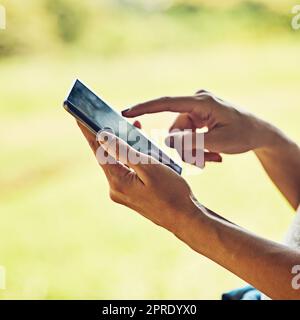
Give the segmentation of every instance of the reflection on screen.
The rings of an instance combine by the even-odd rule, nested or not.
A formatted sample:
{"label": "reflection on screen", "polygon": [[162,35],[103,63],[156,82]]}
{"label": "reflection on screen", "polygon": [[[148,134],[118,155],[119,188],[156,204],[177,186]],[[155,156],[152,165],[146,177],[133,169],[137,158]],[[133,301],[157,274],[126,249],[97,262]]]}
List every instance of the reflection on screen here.
{"label": "reflection on screen", "polygon": [[150,155],[169,166],[178,173],[181,174],[181,167],[179,166],[157,147],[151,142],[136,128],[125,120],[124,118],[111,108],[77,79],[67,99],[68,102],[70,103],[88,119],[92,122],[96,132],[102,129],[110,129],[116,135],[125,141],[139,152]]}

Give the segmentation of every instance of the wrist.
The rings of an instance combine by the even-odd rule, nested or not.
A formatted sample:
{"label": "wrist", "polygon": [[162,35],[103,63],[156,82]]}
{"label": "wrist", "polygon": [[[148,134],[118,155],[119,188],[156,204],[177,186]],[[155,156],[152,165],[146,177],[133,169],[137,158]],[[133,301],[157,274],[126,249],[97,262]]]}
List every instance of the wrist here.
{"label": "wrist", "polygon": [[190,227],[194,220],[197,219],[198,215],[200,214],[199,209],[195,204],[191,201],[192,202],[185,206],[186,207],[179,212],[177,212],[172,214],[173,217],[172,222],[167,229],[175,235],[176,237],[181,238],[184,234],[190,230]]}
{"label": "wrist", "polygon": [[[176,223],[170,231],[178,238],[184,242],[192,248],[200,253],[203,253],[204,247],[201,246],[204,245],[204,240],[206,237],[208,218],[207,212],[204,206],[203,206],[192,196],[190,205],[184,212],[177,216]],[[197,246],[194,245],[197,243]]]}
{"label": "wrist", "polygon": [[279,147],[285,139],[285,138],[282,132],[274,126],[267,122],[263,120],[253,117],[252,122],[253,122],[252,131],[253,132],[252,139],[252,144],[253,148],[252,148],[254,152],[266,151],[267,150],[272,150]]}

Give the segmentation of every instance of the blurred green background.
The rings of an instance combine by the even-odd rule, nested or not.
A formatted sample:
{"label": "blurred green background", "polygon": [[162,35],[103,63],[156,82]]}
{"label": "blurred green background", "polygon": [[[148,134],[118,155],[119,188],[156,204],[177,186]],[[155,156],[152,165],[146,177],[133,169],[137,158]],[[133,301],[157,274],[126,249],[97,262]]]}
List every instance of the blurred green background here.
{"label": "blurred green background", "polygon": [[[291,28],[293,0],[278,1],[146,0],[135,1],[65,0],[1,0],[7,12],[7,30],[0,30],[0,160],[0,265],[5,266],[7,274],[7,290],[0,290],[0,299],[57,299],[118,298],[219,299],[222,292],[243,284],[241,280],[205,258],[195,253],[170,234],[147,221],[134,212],[111,202],[108,196],[108,188],[104,177],[73,120],[61,107],[74,78],[79,77],[113,106],[120,110],[132,104],[151,98],[168,95],[192,94],[199,88],[208,89],[275,123],[294,139],[299,141],[299,66],[300,32]],[[252,153],[236,156],[225,156],[223,164],[209,164],[202,174],[185,175],[199,201],[235,222],[267,238],[280,241],[294,213],[268,179]],[[141,118],[145,132],[154,127],[167,129],[175,116],[165,113]]]}

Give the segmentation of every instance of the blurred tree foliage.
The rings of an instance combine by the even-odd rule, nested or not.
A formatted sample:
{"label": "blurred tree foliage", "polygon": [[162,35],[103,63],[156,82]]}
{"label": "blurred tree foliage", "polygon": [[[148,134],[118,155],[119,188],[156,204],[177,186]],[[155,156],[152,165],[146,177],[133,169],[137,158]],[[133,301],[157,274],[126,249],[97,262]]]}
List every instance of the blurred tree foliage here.
{"label": "blurred tree foliage", "polygon": [[217,41],[236,38],[245,39],[256,39],[258,35],[266,38],[281,35],[295,36],[291,30],[290,25],[292,1],[266,0],[231,0],[225,1],[207,0],[66,0],[0,0],[0,4],[5,6],[7,13],[7,29],[0,32],[0,57],[26,53],[31,54],[38,52],[50,53],[62,50],[84,50],[108,56],[115,55],[126,52],[144,52],[166,47],[178,48],[203,42],[203,40]]}
{"label": "blurred tree foliage", "polygon": [[82,2],[78,2],[74,4],[74,0],[47,0],[45,1],[47,13],[54,18],[55,24],[55,30],[60,39],[66,43],[75,41],[79,38],[82,33],[85,22],[89,12],[85,11],[86,7]]}

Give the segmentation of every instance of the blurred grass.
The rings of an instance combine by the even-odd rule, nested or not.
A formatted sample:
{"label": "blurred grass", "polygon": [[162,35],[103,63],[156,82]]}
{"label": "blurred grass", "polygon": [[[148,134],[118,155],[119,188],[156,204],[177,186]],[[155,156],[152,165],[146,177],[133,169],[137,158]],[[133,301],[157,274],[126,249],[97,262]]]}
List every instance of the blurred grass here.
{"label": "blurred grass", "polygon": [[25,6],[17,0],[2,0],[1,4],[5,6],[7,13],[7,31],[1,33],[0,42],[0,57],[22,54],[30,55],[43,52],[50,56],[55,52],[59,55],[64,55],[68,52],[80,55],[93,53],[106,58],[117,57],[127,54],[142,54],[165,49],[181,50],[197,48],[208,46],[217,41],[230,42],[240,41],[244,42],[249,41],[263,42],[284,37],[299,40],[299,33],[291,31],[290,21],[292,17],[291,10],[295,4],[293,0],[286,0],[283,4],[278,1],[264,0],[249,0],[245,1],[237,0],[224,1],[196,0],[88,0],[83,2],[79,0],[27,0]]}
{"label": "blurred grass", "polygon": [[[217,35],[214,41],[210,41],[208,35],[188,34],[197,18],[187,18],[186,13],[172,12],[178,17],[170,22],[168,16],[153,16],[156,26],[150,33],[143,25],[138,36],[133,30],[141,26],[141,21],[127,18],[134,13],[122,10],[116,16],[124,15],[121,26],[115,25],[116,33],[129,34],[125,41],[126,53],[120,49],[121,44],[112,36],[115,45],[104,51],[92,42],[100,41],[103,30],[78,40],[83,46],[79,48],[56,48],[53,53],[41,48],[30,54],[14,54],[0,61],[0,143],[1,147],[0,166],[0,207],[1,219],[0,264],[7,268],[7,290],[0,292],[0,297],[4,299],[65,298],[151,298],[218,299],[223,291],[242,284],[240,279],[192,251],[172,236],[128,209],[112,203],[109,199],[106,181],[72,119],[61,106],[73,79],[79,77],[111,104],[120,110],[131,104],[154,97],[168,95],[191,94],[200,88],[205,88],[252,111],[276,124],[294,139],[299,140],[299,109],[298,105],[299,77],[297,66],[300,46],[294,33],[286,30],[276,37],[272,28],[257,40],[253,35],[260,34],[260,27],[254,28],[251,37],[242,38],[247,29],[235,20],[228,22],[226,15],[223,34],[233,35],[218,41],[218,25],[209,24],[205,29]],[[235,222],[259,234],[274,240],[280,240],[292,217],[291,210],[278,192],[270,182],[252,154],[231,157],[226,156],[223,164],[209,165],[201,175],[185,176],[200,201]],[[170,113],[143,117],[142,122],[146,133],[153,127],[167,128],[174,118]],[[144,44],[161,30],[160,39],[153,42],[150,47],[126,48],[138,38]],[[222,12],[207,11],[208,19],[220,15],[224,17]],[[233,34],[235,24],[242,29]],[[172,35],[171,46],[168,35]],[[178,31],[181,37],[175,38]]]}

